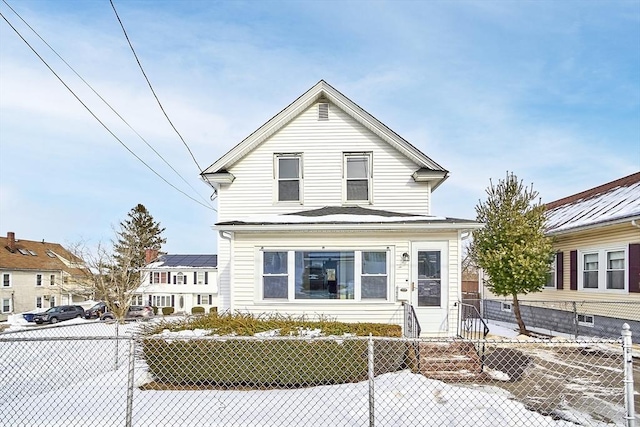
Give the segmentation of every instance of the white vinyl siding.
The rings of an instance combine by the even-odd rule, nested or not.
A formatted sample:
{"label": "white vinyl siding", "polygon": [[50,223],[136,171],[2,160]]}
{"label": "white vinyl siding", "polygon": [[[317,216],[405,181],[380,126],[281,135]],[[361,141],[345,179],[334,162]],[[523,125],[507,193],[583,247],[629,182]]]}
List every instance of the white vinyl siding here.
{"label": "white vinyl siding", "polygon": [[[427,241],[431,240],[448,241],[449,268],[448,273],[449,292],[447,300],[451,312],[455,312],[453,304],[457,302],[460,279],[459,270],[457,233],[401,233],[365,232],[363,233],[332,233],[328,235],[324,233],[278,234],[274,233],[248,234],[235,233],[232,245],[236,256],[234,264],[228,261],[229,241],[220,239],[225,249],[221,249],[218,255],[221,289],[219,306],[221,310],[240,309],[255,313],[276,312],[294,315],[304,315],[312,316],[320,313],[338,318],[338,320],[355,322],[362,321],[401,323],[402,307],[395,297],[397,286],[406,286],[409,280],[410,262],[402,262],[402,253],[410,251],[411,240]],[[385,243],[383,252],[387,253],[389,269],[387,273],[389,283],[387,299],[319,300],[262,300],[262,282],[261,250],[277,251],[314,250],[355,250],[369,252],[380,252],[381,241]],[[229,289],[230,298],[228,304],[224,297],[223,289]],[[430,325],[423,325],[423,330],[428,333]],[[455,332],[455,322],[450,322],[449,326]],[[229,281],[233,281],[234,287],[229,287]]]}
{"label": "white vinyl siding", "polygon": [[[420,167],[337,108],[331,109],[330,121],[317,121],[317,107],[312,106],[228,169],[236,177],[233,183],[221,186],[219,190],[219,204],[218,221],[238,220],[256,214],[277,214],[319,208],[326,206],[341,206],[343,201],[343,163],[344,153],[373,153],[370,165],[373,171],[371,187],[371,208],[416,214],[429,214],[430,186],[426,183],[417,183],[410,177]],[[279,153],[301,153],[304,157],[304,178],[301,185],[301,206],[288,203],[278,203],[273,169],[274,156]],[[251,201],[251,209],[247,210],[247,201]]]}

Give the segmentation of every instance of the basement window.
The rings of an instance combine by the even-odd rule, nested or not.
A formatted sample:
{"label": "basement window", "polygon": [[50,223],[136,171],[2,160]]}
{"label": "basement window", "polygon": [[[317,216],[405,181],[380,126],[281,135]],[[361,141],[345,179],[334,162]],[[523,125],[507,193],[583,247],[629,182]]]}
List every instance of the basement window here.
{"label": "basement window", "polygon": [[501,311],[506,312],[512,313],[512,305],[511,303],[503,302],[501,304]]}
{"label": "basement window", "polygon": [[594,316],[592,315],[582,314],[578,314],[577,317],[578,324],[582,326],[590,327],[594,327]]}

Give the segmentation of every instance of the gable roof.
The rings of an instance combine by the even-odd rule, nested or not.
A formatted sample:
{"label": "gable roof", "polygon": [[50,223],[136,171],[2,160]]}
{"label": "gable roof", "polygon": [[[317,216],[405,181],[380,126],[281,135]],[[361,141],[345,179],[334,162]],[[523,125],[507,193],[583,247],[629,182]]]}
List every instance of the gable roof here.
{"label": "gable roof", "polygon": [[10,242],[8,237],[0,237],[0,269],[7,270],[59,271],[63,270],[72,275],[78,276],[83,274],[82,270],[73,265],[84,265],[83,260],[75,256],[61,245],[57,243],[52,243],[43,241],[21,240],[15,240],[14,251],[9,250]]}
{"label": "gable roof", "polygon": [[363,126],[388,143],[419,166],[420,175],[427,176],[426,171],[436,176],[428,176],[429,180],[433,180],[432,191],[448,177],[449,172],[418,149],[323,80],[320,81],[242,141],[202,172],[201,176],[205,180],[215,174],[223,173],[263,142],[320,99],[326,99],[346,113]]}
{"label": "gable roof", "polygon": [[575,231],[600,225],[640,219],[640,172],[622,178],[558,200],[547,204],[546,220],[547,234],[558,234],[570,231]]}
{"label": "gable roof", "polygon": [[145,269],[166,268],[217,268],[217,255],[209,254],[161,254],[157,260],[145,266]]}

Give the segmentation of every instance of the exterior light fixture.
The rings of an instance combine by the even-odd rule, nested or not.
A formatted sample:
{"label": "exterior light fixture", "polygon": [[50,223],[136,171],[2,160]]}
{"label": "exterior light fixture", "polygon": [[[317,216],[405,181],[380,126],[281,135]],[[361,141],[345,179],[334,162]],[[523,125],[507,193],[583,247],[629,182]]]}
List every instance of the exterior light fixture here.
{"label": "exterior light fixture", "polygon": [[410,257],[408,253],[406,252],[402,254],[402,261],[404,262],[408,262],[410,259]]}

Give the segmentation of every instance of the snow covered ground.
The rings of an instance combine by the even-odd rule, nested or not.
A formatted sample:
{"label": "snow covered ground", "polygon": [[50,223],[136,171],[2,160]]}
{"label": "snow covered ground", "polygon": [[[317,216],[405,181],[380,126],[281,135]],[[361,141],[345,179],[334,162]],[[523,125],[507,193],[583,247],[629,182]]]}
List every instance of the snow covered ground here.
{"label": "snow covered ground", "polygon": [[[118,325],[80,319],[60,323],[54,327],[35,327],[14,318],[11,333],[0,336],[13,341],[0,341],[0,388],[2,395],[0,402],[0,426],[107,426],[124,425],[126,420],[129,340],[115,339],[116,331],[120,337],[134,333],[139,324]],[[134,375],[132,422],[137,426],[330,426],[369,426],[369,386],[367,382],[287,390],[233,391],[211,390],[181,391],[142,391],[139,386],[150,381],[144,361],[136,360]],[[377,426],[576,426],[573,422],[553,419],[528,410],[507,392],[495,387],[456,387],[406,371],[378,376],[375,380],[375,417]],[[567,408],[567,418],[588,426],[610,426]],[[492,334],[510,337],[514,332],[504,325],[492,325]],[[49,341],[30,341],[31,338],[51,338]]]}

